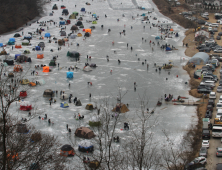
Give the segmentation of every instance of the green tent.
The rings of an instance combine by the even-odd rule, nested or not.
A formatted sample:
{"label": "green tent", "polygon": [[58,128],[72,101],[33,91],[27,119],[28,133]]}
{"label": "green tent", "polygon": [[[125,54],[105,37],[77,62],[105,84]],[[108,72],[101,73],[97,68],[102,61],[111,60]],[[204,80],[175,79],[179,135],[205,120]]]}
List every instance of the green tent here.
{"label": "green tent", "polygon": [[89,121],[89,125],[92,126],[101,126],[101,122],[99,121],[95,122],[93,121]]}
{"label": "green tent", "polygon": [[70,19],[76,19],[76,15],[74,13],[70,15],[69,18]]}
{"label": "green tent", "polygon": [[84,28],[84,25],[82,25],[78,28]]}
{"label": "green tent", "polygon": [[29,54],[31,52],[29,50],[25,50],[24,53],[25,54]]}
{"label": "green tent", "polygon": [[27,46],[29,45],[29,41],[24,41],[23,40],[22,45]]}
{"label": "green tent", "polygon": [[72,13],[76,16],[78,16],[78,12],[74,12]]}
{"label": "green tent", "polygon": [[97,21],[92,21],[92,24],[97,24]]}
{"label": "green tent", "polygon": [[49,66],[56,66],[56,64],[54,60],[51,60],[49,64]]}

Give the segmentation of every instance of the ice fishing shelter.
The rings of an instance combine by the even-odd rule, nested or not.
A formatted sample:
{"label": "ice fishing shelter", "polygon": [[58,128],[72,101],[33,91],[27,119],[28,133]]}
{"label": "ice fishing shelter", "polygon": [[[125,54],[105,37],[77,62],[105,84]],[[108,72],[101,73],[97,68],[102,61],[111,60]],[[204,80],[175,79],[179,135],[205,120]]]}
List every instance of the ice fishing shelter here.
{"label": "ice fishing shelter", "polygon": [[82,37],[82,35],[83,34],[79,33],[78,32],[77,37]]}
{"label": "ice fishing shelter", "polygon": [[14,68],[14,72],[18,72],[23,71],[23,67],[20,65],[15,65]]}
{"label": "ice fishing shelter", "polygon": [[36,46],[35,49],[36,51],[40,51],[41,50],[40,46]]}
{"label": "ice fishing shelter", "polygon": [[44,66],[43,68],[43,72],[46,72],[44,73],[50,72],[50,70],[49,66]]}
{"label": "ice fishing shelter", "polygon": [[26,46],[30,45],[30,44],[28,40],[24,40],[23,42],[22,40],[22,45]]}
{"label": "ice fishing shelter", "polygon": [[58,43],[61,47],[65,42],[64,40],[60,39],[59,38]]}
{"label": "ice fishing shelter", "polygon": [[89,110],[93,110],[93,105],[91,104],[87,104],[85,108],[85,109]]}
{"label": "ice fishing shelter", "polygon": [[14,34],[14,37],[20,37],[22,36],[18,33]]}
{"label": "ice fishing shelter", "polygon": [[76,35],[75,34],[71,34],[70,37],[70,39],[75,39],[76,37]]}
{"label": "ice fishing shelter", "polygon": [[95,63],[91,63],[90,66],[91,67],[97,67]]}
{"label": "ice fishing shelter", "polygon": [[24,50],[24,52],[22,53],[26,54],[30,54],[30,50]]}
{"label": "ice fishing shelter", "polygon": [[69,52],[68,50],[67,55],[67,56],[71,57],[78,58],[80,57],[80,53],[76,52],[77,51],[73,51]]}
{"label": "ice fishing shelter", "polygon": [[49,66],[56,66],[56,64],[55,60],[51,60],[49,64]]}
{"label": "ice fishing shelter", "polygon": [[14,42],[8,41],[8,45],[14,45],[16,43]]}
{"label": "ice fishing shelter", "polygon": [[58,10],[58,8],[56,4],[54,4],[52,8],[52,10]]}
{"label": "ice fishing shelter", "polygon": [[166,51],[171,51],[172,49],[171,48],[167,46],[166,49]]}
{"label": "ice fishing shelter", "polygon": [[9,42],[15,42],[15,38],[9,38]]}
{"label": "ice fishing shelter", "polygon": [[62,14],[68,15],[69,14],[68,9],[63,9]]}
{"label": "ice fishing shelter", "polygon": [[60,20],[59,25],[65,25],[66,24],[65,21],[61,21]]}
{"label": "ice fishing shelter", "polygon": [[60,96],[60,100],[61,99],[63,100],[68,99],[68,95],[64,93],[65,94],[61,94]]}
{"label": "ice fishing shelter", "polygon": [[29,131],[26,125],[27,124],[18,124],[17,127],[17,133],[20,133],[25,134],[29,133]]}
{"label": "ice fishing shelter", "polygon": [[74,25],[79,26],[83,25],[82,22],[83,21],[76,21],[78,22]]}
{"label": "ice fishing shelter", "polygon": [[68,20],[66,22],[67,25],[71,24],[71,22],[72,21]]}
{"label": "ice fishing shelter", "polygon": [[54,92],[50,89],[46,89],[43,94],[43,97],[53,97],[54,96]]}
{"label": "ice fishing shelter", "polygon": [[78,27],[75,25],[74,24],[71,28],[71,30],[78,30]]}
{"label": "ice fishing shelter", "polygon": [[91,15],[95,18],[97,18],[97,15],[94,13]]}
{"label": "ice fishing shelter", "polygon": [[85,8],[81,8],[81,12],[85,12]]}
{"label": "ice fishing shelter", "polygon": [[61,31],[60,34],[60,36],[66,36],[66,32],[65,31]]}
{"label": "ice fishing shelter", "polygon": [[144,13],[140,16],[146,16],[146,14]]}
{"label": "ice fishing shelter", "polygon": [[74,149],[70,146],[72,145],[65,144],[67,145],[63,145],[61,148],[60,155],[63,156],[67,157],[71,157],[75,155]]}
{"label": "ice fishing shelter", "polygon": [[28,62],[28,57],[24,55],[19,55],[21,56],[17,56],[16,61],[20,63],[24,62]]}
{"label": "ice fishing shelter", "polygon": [[89,139],[96,137],[95,136],[94,132],[88,128],[86,127],[79,127],[81,128],[77,128],[75,132],[75,136],[82,138]]}
{"label": "ice fishing shelter", "polygon": [[91,34],[91,29],[87,28],[89,29],[85,29],[85,33],[87,33],[87,32]]}
{"label": "ice fishing shelter", "polygon": [[8,75],[8,77],[11,77],[9,78],[14,77],[14,75],[11,71]]}
{"label": "ice fishing shelter", "polygon": [[32,38],[33,37],[29,34],[28,34],[24,36],[24,39],[31,40]]}
{"label": "ice fishing shelter", "polygon": [[101,124],[101,123],[98,116],[94,116],[90,119],[89,124],[91,126],[100,126]]}
{"label": "ice fishing shelter", "polygon": [[158,36],[155,37],[156,41],[157,40],[161,38]]}
{"label": "ice fishing shelter", "polygon": [[37,59],[43,59],[44,58],[44,54],[37,54]]}
{"label": "ice fishing shelter", "polygon": [[196,65],[200,65],[205,64],[203,65],[207,64],[207,63],[209,59],[209,55],[207,53],[203,52],[199,52],[195,54],[188,62],[189,65],[191,63]]}
{"label": "ice fishing shelter", "polygon": [[22,101],[20,104],[20,110],[27,111],[31,110],[32,109],[32,105],[27,101]]}
{"label": "ice fishing shelter", "polygon": [[16,61],[17,57],[21,55],[22,54],[15,54],[15,59]]}
{"label": "ice fishing shelter", "polygon": [[89,66],[84,66],[83,71],[88,72],[92,71],[91,67]]}
{"label": "ice fishing shelter", "polygon": [[26,85],[30,83],[28,79],[23,79],[21,81],[20,79],[20,83],[23,85]]}
{"label": "ice fishing shelter", "polygon": [[97,21],[95,20],[91,22],[93,23],[91,24],[97,24]]}
{"label": "ice fishing shelter", "polygon": [[69,19],[76,19],[76,16],[73,12],[69,17]]}
{"label": "ice fishing shelter", "polygon": [[76,16],[78,16],[78,12],[74,12],[72,13]]}
{"label": "ice fishing shelter", "polygon": [[77,106],[82,106],[82,104],[80,100],[78,99],[75,104]]}
{"label": "ice fishing shelter", "polygon": [[19,97],[24,97],[22,98],[27,97],[27,92],[25,91],[20,91]]}
{"label": "ice fishing shelter", "polygon": [[114,109],[111,111],[115,112],[124,113],[129,111],[129,110],[126,105],[121,103],[121,104],[118,103]]}
{"label": "ice fishing shelter", "polygon": [[63,5],[61,5],[61,9],[65,9],[66,7]]}
{"label": "ice fishing shelter", "polygon": [[62,102],[60,106],[60,107],[65,108],[69,107],[68,103],[66,102]]}
{"label": "ice fishing shelter", "polygon": [[16,43],[15,46],[15,48],[22,48],[21,44],[20,43]]}
{"label": "ice fishing shelter", "polygon": [[90,37],[90,33],[88,32],[86,32],[84,36],[86,37]]}
{"label": "ice fishing shelter", "polygon": [[68,78],[73,78],[73,72],[68,72],[66,73],[67,77]]}
{"label": "ice fishing shelter", "polygon": [[0,43],[0,47],[3,47],[4,46],[3,43]]}
{"label": "ice fishing shelter", "polygon": [[51,36],[50,33],[45,33],[45,37],[50,37]]}
{"label": "ice fishing shelter", "polygon": [[93,152],[94,148],[93,144],[88,140],[84,139],[86,140],[81,140],[83,141],[79,142],[78,149],[79,151],[84,152]]}

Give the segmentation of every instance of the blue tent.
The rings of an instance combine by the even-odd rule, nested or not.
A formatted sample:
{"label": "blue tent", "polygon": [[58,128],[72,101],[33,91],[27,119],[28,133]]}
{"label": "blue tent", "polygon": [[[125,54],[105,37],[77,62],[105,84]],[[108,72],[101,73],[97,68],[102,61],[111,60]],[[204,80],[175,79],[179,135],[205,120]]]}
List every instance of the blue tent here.
{"label": "blue tent", "polygon": [[94,17],[95,19],[97,16],[95,13],[91,15]]}
{"label": "blue tent", "polygon": [[41,50],[40,46],[37,46],[35,47],[36,51],[40,51]]}
{"label": "blue tent", "polygon": [[67,72],[67,78],[73,78],[73,72]]}
{"label": "blue tent", "polygon": [[16,61],[17,57],[21,55],[22,54],[15,54],[15,59]]}
{"label": "blue tent", "polygon": [[27,40],[32,39],[32,37],[29,33],[28,35],[26,35],[25,34],[24,39],[29,39]]}
{"label": "blue tent", "polygon": [[161,38],[158,36],[155,37],[156,40]]}
{"label": "blue tent", "polygon": [[10,37],[9,42],[15,42],[15,38],[11,38]]}
{"label": "blue tent", "polygon": [[85,8],[81,8],[81,11],[84,12],[85,12]]}
{"label": "blue tent", "polygon": [[145,10],[145,7],[140,8],[143,10]]}
{"label": "blue tent", "polygon": [[179,35],[177,32],[175,36],[178,37]]}
{"label": "blue tent", "polygon": [[60,21],[59,25],[65,25],[65,21]]}
{"label": "blue tent", "polygon": [[144,13],[140,16],[146,16],[146,14]]}
{"label": "blue tent", "polygon": [[8,40],[8,45],[15,45],[15,42],[9,41]]}
{"label": "blue tent", "polygon": [[62,102],[60,106],[60,107],[65,108],[69,107],[68,103],[66,102]]}
{"label": "blue tent", "polygon": [[45,33],[45,37],[50,37],[51,36],[50,33]]}
{"label": "blue tent", "polygon": [[166,51],[171,51],[171,48],[170,47],[166,47]]}
{"label": "blue tent", "polygon": [[0,47],[3,47],[3,43],[0,43]]}

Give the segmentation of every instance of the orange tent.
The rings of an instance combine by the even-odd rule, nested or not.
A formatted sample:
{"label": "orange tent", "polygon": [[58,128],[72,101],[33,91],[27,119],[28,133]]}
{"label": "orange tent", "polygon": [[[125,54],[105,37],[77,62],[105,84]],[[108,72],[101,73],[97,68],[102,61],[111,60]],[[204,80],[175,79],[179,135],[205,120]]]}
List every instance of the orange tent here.
{"label": "orange tent", "polygon": [[171,27],[170,31],[174,31]]}
{"label": "orange tent", "polygon": [[44,54],[37,54],[37,59],[43,59],[44,58]]}
{"label": "orange tent", "polygon": [[32,86],[36,86],[36,83],[32,82],[30,82],[29,85]]}
{"label": "orange tent", "polygon": [[15,48],[22,48],[21,44],[17,44],[16,43]]}
{"label": "orange tent", "polygon": [[20,65],[15,65],[14,68],[14,72],[16,72],[23,71],[23,67]]}
{"label": "orange tent", "polygon": [[49,66],[45,66],[44,68],[43,66],[43,72],[49,72],[50,71]]}
{"label": "orange tent", "polygon": [[85,29],[85,32],[89,32],[91,35],[91,29]]}

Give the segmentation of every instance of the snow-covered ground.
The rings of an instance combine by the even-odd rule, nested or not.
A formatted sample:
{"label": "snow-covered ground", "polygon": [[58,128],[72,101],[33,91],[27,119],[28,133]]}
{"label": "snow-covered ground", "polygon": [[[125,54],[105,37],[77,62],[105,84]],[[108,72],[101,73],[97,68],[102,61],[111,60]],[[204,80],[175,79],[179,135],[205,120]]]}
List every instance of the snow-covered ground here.
{"label": "snow-covered ground", "polygon": [[[41,86],[32,87],[26,99],[35,105],[35,107],[44,112],[41,117],[46,113],[50,119],[54,122],[54,126],[49,126],[47,121],[36,119],[30,121],[37,129],[57,136],[62,144],[68,143],[66,125],[67,123],[72,130],[72,137],[76,128],[80,126],[88,126],[88,121],[96,111],[92,112],[85,109],[87,103],[101,102],[100,98],[109,97],[111,106],[116,104],[116,98],[118,94],[118,85],[124,90],[129,90],[122,100],[123,103],[128,103],[130,111],[120,115],[121,122],[129,122],[134,119],[135,124],[131,125],[129,132],[121,131],[123,123],[117,125],[117,134],[124,139],[130,138],[130,130],[136,130],[137,125],[141,122],[136,122],[134,118],[135,112],[139,105],[139,95],[146,93],[146,96],[149,100],[149,108],[153,110],[159,98],[163,97],[165,93],[172,94],[176,97],[179,95],[189,97],[189,100],[195,100],[188,93],[189,86],[184,83],[188,81],[189,77],[183,69],[182,71],[182,65],[186,64],[188,58],[184,54],[185,48],[182,47],[182,41],[185,36],[183,28],[174,23],[168,18],[159,13],[152,1],[142,0],[133,1],[122,0],[124,1],[110,0],[107,1],[97,0],[90,1],[91,5],[86,5],[87,0],[82,1],[64,0],[63,2],[59,1],[53,1],[45,6],[45,12],[47,15],[38,21],[47,21],[52,20],[58,23],[56,25],[47,23],[48,29],[42,26],[45,30],[42,35],[48,32],[53,36],[59,39],[64,38],[59,35],[59,16],[68,19],[68,16],[61,16],[62,12],[61,5],[65,5],[69,11],[70,14],[76,11],[84,15],[83,22],[85,28],[92,26],[96,27],[89,38],[79,37],[72,39],[59,51],[57,49],[59,45],[53,42],[48,44],[48,39],[38,40],[39,36],[35,36],[31,41],[32,46],[23,46],[22,49],[12,49],[8,45],[6,49],[13,58],[15,54],[21,54],[25,49],[29,49],[31,52],[28,56],[32,58],[32,64],[26,63],[22,64],[25,71],[31,66],[32,71],[35,64],[48,64],[53,56],[58,56],[57,61],[63,69],[58,69],[58,67],[52,67],[52,72],[48,73],[43,73],[41,69],[37,70],[39,76],[31,76],[30,69],[27,78],[31,80],[35,78],[45,80],[46,84]],[[168,104],[163,101],[163,105],[156,108],[152,120],[157,119],[158,124],[153,131],[155,135],[153,140],[162,144],[165,140],[162,130],[169,132],[171,138],[176,141],[175,145],[179,145],[181,141],[181,137],[185,134],[191,125],[197,121],[195,111],[195,107],[175,106],[170,103]],[[77,107],[73,103],[69,104],[69,108],[60,108],[61,101],[57,95],[56,100],[58,101],[50,106],[48,99],[43,98],[43,93],[45,89],[49,89],[63,91],[68,94],[72,94],[82,101],[82,106]],[[149,41],[153,41],[157,44],[155,37],[162,35],[156,26],[150,29],[151,23],[157,23],[158,21],[173,28],[175,32],[179,32],[179,37],[168,38],[159,41],[161,45],[166,43],[174,46],[178,49],[171,52],[162,51],[158,45],[150,46]],[[153,64],[161,65],[170,61],[176,66],[171,69],[170,74],[164,70],[156,72]],[[83,72],[82,69],[87,61],[86,56],[92,56],[88,63],[95,63],[99,66],[90,72]],[[67,67],[77,65],[80,69],[74,71],[74,79],[70,80],[66,78]],[[81,54],[80,61],[78,63],[65,55],[69,51],[77,51]],[[36,22],[23,30],[25,36],[29,32],[35,32],[37,28],[40,28]],[[27,117],[27,112],[19,111],[19,106],[13,104],[11,108],[13,112],[17,111],[19,116],[23,117]],[[31,51],[42,40],[46,45],[44,51]],[[99,17],[96,24],[87,23],[86,20],[93,20],[92,15],[87,12],[96,13]],[[7,43],[9,38],[13,37],[14,34],[5,35],[0,37],[0,43]],[[139,5],[151,10],[154,8],[153,14],[147,14],[147,10],[139,10],[135,5],[135,1]],[[66,34],[71,33],[70,28],[78,21],[75,19],[71,19],[71,24],[66,26]],[[80,113],[85,116],[84,121],[75,121],[74,114]],[[142,23],[142,13],[146,13],[150,19],[150,23]],[[48,15],[52,10],[54,4],[58,5],[59,9],[54,11],[53,17]],[[44,59],[36,59],[39,53],[44,53]],[[23,37],[18,37],[15,42],[22,42]],[[79,11],[83,6],[86,10],[86,13]],[[146,58],[149,68],[148,70],[146,64],[142,65]],[[137,85],[137,89],[134,92],[134,81]],[[92,86],[88,86],[86,82],[92,82]],[[93,94],[90,102],[89,98],[89,93]],[[124,30],[126,30],[126,34],[119,35]],[[84,34],[81,27],[78,32]],[[109,55],[109,62],[107,62],[106,55]],[[118,64],[117,59],[121,60],[121,64]],[[157,17],[157,20],[153,20],[152,17]],[[133,51],[129,50],[132,45]],[[127,50],[127,43],[130,45]],[[108,34],[108,29],[112,30]],[[155,49],[152,53],[152,47]],[[69,82],[72,85],[68,87]],[[81,44],[77,47],[77,43]],[[9,69],[13,70],[13,66]],[[50,51],[53,48],[54,52]],[[102,30],[101,25],[104,26]]]}

